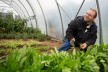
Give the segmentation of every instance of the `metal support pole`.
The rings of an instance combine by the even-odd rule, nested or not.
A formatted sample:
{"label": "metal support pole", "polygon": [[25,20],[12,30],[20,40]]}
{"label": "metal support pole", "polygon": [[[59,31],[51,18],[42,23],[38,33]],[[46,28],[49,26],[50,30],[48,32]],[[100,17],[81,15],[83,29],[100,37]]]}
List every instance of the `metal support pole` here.
{"label": "metal support pole", "polygon": [[[26,11],[29,17],[30,17],[30,16],[27,9],[26,8],[20,0],[18,0],[24,8]],[[33,25],[31,21],[31,19],[29,19],[32,27],[33,27]]]}
{"label": "metal support pole", "polygon": [[39,1],[37,0],[38,3],[40,7],[44,18],[46,29],[46,35],[48,35],[47,24],[46,19],[44,13],[44,12],[41,5]]}
{"label": "metal support pole", "polygon": [[98,0],[96,0],[97,8],[99,21],[99,33],[100,31],[99,36],[99,44],[102,44],[103,43],[103,39],[102,30],[102,24],[101,17],[100,8]]}
{"label": "metal support pole", "polygon": [[31,2],[30,4],[29,0],[26,0],[30,7],[33,12],[33,13],[35,17],[36,27],[38,28],[36,16],[34,9],[32,7]]}
{"label": "metal support pole", "polygon": [[61,13],[57,0],[55,0],[55,1],[57,5],[60,17],[61,21],[62,29],[62,36],[64,39],[64,29],[62,17]]}

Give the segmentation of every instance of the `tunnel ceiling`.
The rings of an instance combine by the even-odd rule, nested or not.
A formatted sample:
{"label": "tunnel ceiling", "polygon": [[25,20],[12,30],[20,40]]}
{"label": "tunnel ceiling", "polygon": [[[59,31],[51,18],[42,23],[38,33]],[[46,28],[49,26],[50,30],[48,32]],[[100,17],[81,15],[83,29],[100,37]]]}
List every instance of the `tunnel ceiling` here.
{"label": "tunnel ceiling", "polygon": [[[108,13],[103,10],[107,10],[108,12],[108,9],[106,9],[108,5],[108,1],[106,0],[104,0],[104,6],[103,3],[101,0],[0,0],[1,1],[6,4],[13,8],[18,14],[22,18],[26,19],[27,21],[28,26],[35,28],[39,28],[42,32],[43,33],[52,37],[59,39],[63,39],[64,35],[65,37],[65,32],[69,22],[77,16],[80,15],[84,14],[85,11],[89,8],[93,8],[97,9],[98,13],[98,19],[97,17],[96,22],[97,24],[99,29],[98,30],[98,39],[97,43],[102,43],[104,39],[105,44],[106,43],[108,42],[106,40],[108,36],[107,33],[106,35],[104,31],[106,31],[107,21],[105,21],[107,16],[108,15],[103,15]],[[103,24],[105,25],[102,25]]]}

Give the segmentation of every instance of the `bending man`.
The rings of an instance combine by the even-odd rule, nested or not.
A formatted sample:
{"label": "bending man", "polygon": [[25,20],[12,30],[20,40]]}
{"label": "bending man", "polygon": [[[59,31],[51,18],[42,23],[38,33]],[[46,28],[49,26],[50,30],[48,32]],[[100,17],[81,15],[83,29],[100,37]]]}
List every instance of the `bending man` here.
{"label": "bending man", "polygon": [[97,26],[94,21],[94,20],[97,16],[97,11],[96,10],[91,8],[92,9],[87,10],[85,14],[83,16],[79,16],[77,17],[68,24],[68,27],[66,31],[66,38],[65,36],[66,40],[65,41],[58,50],[59,51],[68,51],[66,50],[70,49],[71,46],[80,47],[81,50],[86,50],[89,45],[91,45],[95,44],[97,37]]}

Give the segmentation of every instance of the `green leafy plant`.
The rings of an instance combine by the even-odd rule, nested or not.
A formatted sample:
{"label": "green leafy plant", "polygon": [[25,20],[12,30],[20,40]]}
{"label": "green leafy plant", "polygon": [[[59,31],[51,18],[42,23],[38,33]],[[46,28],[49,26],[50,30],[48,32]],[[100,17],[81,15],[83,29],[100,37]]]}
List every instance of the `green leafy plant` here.
{"label": "green leafy plant", "polygon": [[[5,61],[1,61],[0,66],[0,72],[10,72],[8,71],[13,72],[49,72],[47,71],[52,72],[108,72],[108,45],[103,45],[105,44],[99,45],[93,45],[89,47],[88,48],[86,52],[82,51],[76,51],[76,53],[75,54],[63,51],[64,52],[58,52],[58,51],[55,47],[55,50],[51,50],[51,53],[49,54],[45,54],[47,53],[43,54],[41,52],[41,54],[37,52],[35,48],[31,47],[32,45],[33,47],[34,43],[31,43],[29,46],[25,45],[24,44],[23,48],[14,50],[11,54],[6,57]],[[10,46],[13,47],[13,44]]]}

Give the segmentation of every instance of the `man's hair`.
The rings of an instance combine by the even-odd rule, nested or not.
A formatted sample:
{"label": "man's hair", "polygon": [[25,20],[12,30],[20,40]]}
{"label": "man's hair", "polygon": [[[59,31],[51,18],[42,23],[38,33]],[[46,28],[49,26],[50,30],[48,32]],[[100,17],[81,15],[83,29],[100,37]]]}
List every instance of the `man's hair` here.
{"label": "man's hair", "polygon": [[94,18],[98,17],[97,16],[97,13],[96,9],[91,8],[89,9],[95,12],[95,14]]}

